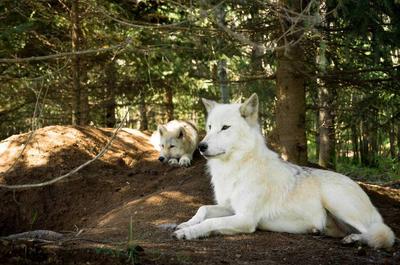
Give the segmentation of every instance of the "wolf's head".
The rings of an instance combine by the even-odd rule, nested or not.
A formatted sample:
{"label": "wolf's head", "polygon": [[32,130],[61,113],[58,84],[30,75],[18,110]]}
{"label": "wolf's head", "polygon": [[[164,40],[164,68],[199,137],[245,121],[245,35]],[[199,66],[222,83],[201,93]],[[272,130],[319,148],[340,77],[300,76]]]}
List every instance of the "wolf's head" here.
{"label": "wolf's head", "polygon": [[258,116],[258,107],[259,103],[257,95],[254,94],[242,104],[219,104],[213,100],[202,99],[204,105],[208,113],[206,128],[207,133],[205,137],[199,144],[199,149],[202,155],[208,159],[227,159],[236,152],[246,150],[253,142],[250,138],[252,138],[254,130],[259,131]]}
{"label": "wolf's head", "polygon": [[184,148],[185,134],[186,132],[182,126],[172,126],[158,125],[158,132],[160,136],[160,154],[159,159],[161,162],[165,162],[172,158],[179,159],[185,152]]}

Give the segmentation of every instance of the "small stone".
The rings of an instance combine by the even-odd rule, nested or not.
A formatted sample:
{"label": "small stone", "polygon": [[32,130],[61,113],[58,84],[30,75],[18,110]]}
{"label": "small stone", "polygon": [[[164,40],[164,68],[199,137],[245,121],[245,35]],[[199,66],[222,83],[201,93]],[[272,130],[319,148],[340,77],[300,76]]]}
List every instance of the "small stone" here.
{"label": "small stone", "polygon": [[360,245],[357,249],[357,255],[360,256],[365,256],[366,255],[366,251],[365,248],[364,248],[361,246]]}

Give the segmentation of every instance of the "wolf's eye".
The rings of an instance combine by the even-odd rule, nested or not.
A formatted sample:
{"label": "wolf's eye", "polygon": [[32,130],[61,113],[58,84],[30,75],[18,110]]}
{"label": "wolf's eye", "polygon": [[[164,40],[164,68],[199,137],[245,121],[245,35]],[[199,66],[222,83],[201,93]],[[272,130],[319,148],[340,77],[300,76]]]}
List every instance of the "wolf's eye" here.
{"label": "wolf's eye", "polygon": [[170,148],[174,148],[176,146],[174,145],[170,145]]}
{"label": "wolf's eye", "polygon": [[208,129],[210,130],[211,129],[211,125],[208,125]]}
{"label": "wolf's eye", "polygon": [[162,143],[161,147],[164,148],[164,145]]}
{"label": "wolf's eye", "polygon": [[220,129],[222,130],[226,130],[230,128],[230,126],[226,125],[225,125]]}

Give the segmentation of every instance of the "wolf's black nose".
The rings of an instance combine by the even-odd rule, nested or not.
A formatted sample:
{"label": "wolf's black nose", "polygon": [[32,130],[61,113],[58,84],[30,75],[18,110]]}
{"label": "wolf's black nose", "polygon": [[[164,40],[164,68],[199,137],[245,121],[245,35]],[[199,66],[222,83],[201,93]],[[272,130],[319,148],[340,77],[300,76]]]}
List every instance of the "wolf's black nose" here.
{"label": "wolf's black nose", "polygon": [[200,142],[198,146],[198,148],[201,152],[205,152],[207,150],[208,146],[208,144],[204,142]]}
{"label": "wolf's black nose", "polygon": [[163,162],[165,159],[165,157],[161,156],[157,159],[161,162]]}

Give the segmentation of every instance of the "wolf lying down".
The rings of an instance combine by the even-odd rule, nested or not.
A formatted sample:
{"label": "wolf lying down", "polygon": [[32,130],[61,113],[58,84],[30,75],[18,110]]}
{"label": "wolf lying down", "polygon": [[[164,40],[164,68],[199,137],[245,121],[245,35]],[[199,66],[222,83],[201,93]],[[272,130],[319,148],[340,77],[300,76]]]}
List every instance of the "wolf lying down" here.
{"label": "wolf lying down", "polygon": [[208,113],[208,119],[206,124],[207,134],[199,145],[200,152],[206,158],[217,204],[201,206],[191,219],[177,226],[174,236],[179,239],[193,239],[207,236],[213,233],[229,234],[244,233],[251,233],[258,229],[278,232],[299,233],[314,233],[319,232],[332,237],[343,237],[344,244],[359,241],[375,248],[390,248],[394,243],[395,236],[391,229],[386,225],[366,194],[354,181],[345,176],[331,171],[300,167],[284,161],[275,153],[266,147],[258,122],[258,97],[254,93],[244,104],[219,104],[213,101],[202,99]]}
{"label": "wolf lying down", "polygon": [[173,120],[164,125],[159,125],[157,131],[152,135],[151,140],[154,146],[160,153],[159,157],[159,161],[169,164],[173,166],[180,166],[185,167],[190,166],[193,156],[193,154],[197,147],[198,143],[198,135],[197,128],[191,123],[187,121]]}

